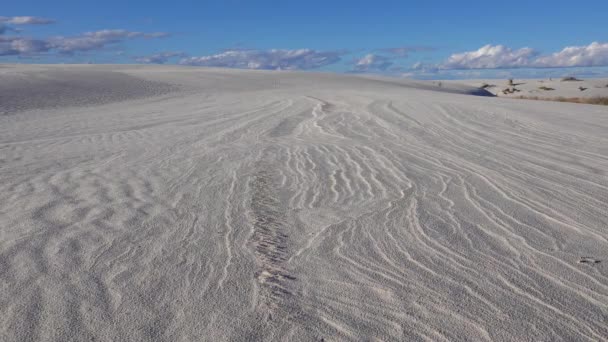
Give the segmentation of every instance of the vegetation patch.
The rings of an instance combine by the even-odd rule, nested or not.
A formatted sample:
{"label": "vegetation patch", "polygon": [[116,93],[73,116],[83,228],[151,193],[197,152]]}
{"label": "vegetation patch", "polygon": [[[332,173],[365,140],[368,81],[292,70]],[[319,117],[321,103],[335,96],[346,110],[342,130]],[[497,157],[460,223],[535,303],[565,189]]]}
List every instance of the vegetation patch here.
{"label": "vegetation patch", "polygon": [[608,97],[588,97],[590,98],[572,97],[569,98],[565,97],[556,97],[552,98],[533,96],[522,96],[524,95],[515,98],[530,100],[552,101],[563,102],[576,103],[583,104],[604,105],[608,106]]}

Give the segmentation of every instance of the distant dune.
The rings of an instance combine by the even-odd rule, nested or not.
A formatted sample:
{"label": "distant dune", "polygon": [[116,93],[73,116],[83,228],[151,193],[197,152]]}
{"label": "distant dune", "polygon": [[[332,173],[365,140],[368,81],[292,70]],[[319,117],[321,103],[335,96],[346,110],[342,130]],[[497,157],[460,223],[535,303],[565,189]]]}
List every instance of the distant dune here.
{"label": "distant dune", "polygon": [[603,98],[608,104],[608,79],[580,79],[573,77],[567,77],[565,78],[539,79],[523,79],[525,80],[513,79],[511,86],[508,80],[493,79],[491,80],[470,80],[446,81],[445,84],[464,84],[475,87],[479,87],[500,97],[505,97],[544,100],[551,100],[586,103],[596,103],[601,104],[605,101],[596,101]]}
{"label": "distant dune", "polygon": [[[608,107],[492,97],[493,89],[480,90],[480,83],[430,82],[318,73],[249,71],[162,66],[86,66],[2,65],[0,69],[0,318],[0,341],[600,341],[608,338]],[[566,83],[526,81],[516,87],[526,94],[552,92],[561,97],[582,85],[593,95],[596,81]]]}

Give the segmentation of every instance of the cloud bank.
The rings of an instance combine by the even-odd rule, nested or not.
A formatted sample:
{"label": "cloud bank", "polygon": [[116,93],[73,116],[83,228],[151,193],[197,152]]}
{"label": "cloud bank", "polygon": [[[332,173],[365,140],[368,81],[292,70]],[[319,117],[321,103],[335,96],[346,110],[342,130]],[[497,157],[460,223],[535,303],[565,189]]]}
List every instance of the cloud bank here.
{"label": "cloud bank", "polygon": [[67,37],[59,36],[51,37],[44,39],[36,39],[28,37],[14,36],[0,36],[0,56],[16,56],[25,57],[48,52],[54,51],[60,54],[69,55],[79,52],[84,52],[103,49],[112,44],[118,44],[130,39],[140,38],[151,39],[167,37],[169,35],[163,32],[147,33],[123,30],[119,29],[108,29],[99,31],[87,32],[80,35]]}
{"label": "cloud bank", "polygon": [[163,52],[147,56],[140,56],[133,58],[137,63],[152,64],[164,64],[172,58],[179,57],[185,57],[188,55],[183,52],[176,52],[166,51],[168,52]]}
{"label": "cloud bank", "polygon": [[471,51],[452,55],[443,63],[438,66],[441,69],[451,70],[460,69],[498,69],[521,68],[548,68],[571,67],[595,67],[608,66],[608,43],[602,43],[594,42],[587,46],[575,46],[567,47],[560,51],[549,55],[542,55],[537,51],[531,48],[524,48],[515,50],[502,45],[486,45],[475,51]]}
{"label": "cloud bank", "polygon": [[117,44],[129,39],[140,38],[147,38],[147,39],[168,37],[168,34],[163,32],[150,33],[136,32],[118,29],[107,29],[93,32],[87,32],[79,36],[67,37],[52,37],[47,40],[50,49],[53,49],[65,54],[71,54],[78,52],[88,51],[101,49],[111,44]]}
{"label": "cloud bank", "polygon": [[587,46],[579,46],[565,47],[562,51],[546,56],[538,58],[535,62],[535,65],[539,67],[587,67],[608,66],[608,43],[602,43],[594,42]]}
{"label": "cloud bank", "polygon": [[292,50],[284,49],[272,49],[270,50],[228,50],[213,55],[185,58],[180,61],[180,64],[185,65],[216,67],[275,70],[306,70],[313,69],[336,63],[341,60],[341,56],[346,53],[342,51],[320,51],[309,49],[296,49]]}

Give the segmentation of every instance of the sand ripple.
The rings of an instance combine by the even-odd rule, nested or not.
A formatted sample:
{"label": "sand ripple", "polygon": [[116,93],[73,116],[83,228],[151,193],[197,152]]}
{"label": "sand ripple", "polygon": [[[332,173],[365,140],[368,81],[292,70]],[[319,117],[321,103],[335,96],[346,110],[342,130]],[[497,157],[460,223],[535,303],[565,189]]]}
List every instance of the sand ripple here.
{"label": "sand ripple", "polygon": [[[63,102],[44,110],[15,112],[0,119],[0,341],[84,341],[297,340],[556,341],[595,341],[608,339],[608,112],[604,107],[505,100],[462,95],[470,89],[454,87],[445,93],[404,81],[387,82],[346,76],[209,70],[171,67],[123,68],[118,71],[138,82],[121,84],[128,88],[120,102],[81,103],[81,94],[66,92],[68,107]],[[139,97],[141,81],[181,85],[171,96]],[[61,71],[53,68],[48,74],[70,79],[82,70]],[[20,110],[32,109],[27,98],[18,98]]]}

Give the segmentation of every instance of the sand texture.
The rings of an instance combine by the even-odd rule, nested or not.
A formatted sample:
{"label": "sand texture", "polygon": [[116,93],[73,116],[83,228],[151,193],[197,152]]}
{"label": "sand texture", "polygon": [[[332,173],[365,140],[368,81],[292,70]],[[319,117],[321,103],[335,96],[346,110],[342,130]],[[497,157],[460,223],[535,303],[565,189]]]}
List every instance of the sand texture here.
{"label": "sand texture", "polygon": [[244,71],[164,66],[5,66],[0,69],[0,247],[0,341],[607,341],[608,335],[608,107],[475,96],[477,89],[461,85],[313,73]]}

